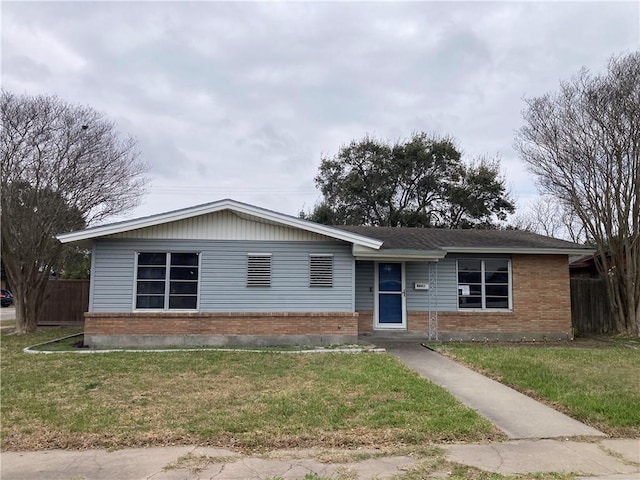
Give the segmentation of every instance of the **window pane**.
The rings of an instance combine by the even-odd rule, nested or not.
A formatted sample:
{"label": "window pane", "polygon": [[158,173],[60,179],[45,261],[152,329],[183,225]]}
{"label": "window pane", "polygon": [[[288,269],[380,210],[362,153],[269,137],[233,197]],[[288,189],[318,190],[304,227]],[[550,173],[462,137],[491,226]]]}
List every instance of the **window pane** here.
{"label": "window pane", "polygon": [[381,263],[379,266],[379,291],[398,292],[402,291],[402,265],[399,263]]}
{"label": "window pane", "polygon": [[485,271],[502,272],[508,272],[508,260],[502,259],[496,259],[492,260],[485,260]]}
{"label": "window pane", "polygon": [[165,286],[165,281],[138,281],[137,284],[137,294],[160,294],[160,295],[164,294]]}
{"label": "window pane", "polygon": [[198,266],[198,253],[171,253],[171,265]]}
{"label": "window pane", "polygon": [[504,284],[508,283],[508,272],[485,272],[485,277],[486,283],[504,283]]}
{"label": "window pane", "polygon": [[465,271],[481,271],[481,260],[473,259],[458,259],[458,272]]}
{"label": "window pane", "polygon": [[197,303],[197,296],[177,296],[171,295],[169,298],[169,309],[196,309]]}
{"label": "window pane", "polygon": [[491,308],[508,309],[508,300],[507,298],[497,297],[487,297],[486,300],[486,308]]}
{"label": "window pane", "polygon": [[166,267],[138,267],[138,279],[165,279]]}
{"label": "window pane", "polygon": [[462,308],[475,308],[479,309],[482,308],[482,304],[481,297],[459,297],[459,307]]}
{"label": "window pane", "polygon": [[170,278],[172,280],[198,280],[198,267],[171,267]]}
{"label": "window pane", "polygon": [[508,297],[508,286],[506,285],[487,285],[486,288],[486,295],[489,296],[497,296]]}
{"label": "window pane", "polygon": [[481,272],[458,272],[458,283],[462,284],[473,283],[480,284],[482,280],[482,276]]}
{"label": "window pane", "polygon": [[385,324],[402,324],[402,299],[400,294],[379,294],[379,322]]}
{"label": "window pane", "polygon": [[138,253],[138,265],[166,265],[166,253],[160,253],[155,252],[151,253]]}
{"label": "window pane", "polygon": [[190,294],[195,295],[197,294],[198,286],[197,282],[175,282],[171,281],[170,284],[170,294]]}
{"label": "window pane", "polygon": [[164,296],[137,296],[136,303],[136,308],[141,309],[164,309]]}

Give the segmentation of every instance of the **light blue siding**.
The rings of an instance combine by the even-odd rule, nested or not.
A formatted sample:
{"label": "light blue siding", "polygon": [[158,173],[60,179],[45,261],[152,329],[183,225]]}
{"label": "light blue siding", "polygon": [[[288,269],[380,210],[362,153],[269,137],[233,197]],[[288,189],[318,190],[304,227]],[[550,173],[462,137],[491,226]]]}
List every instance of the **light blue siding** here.
{"label": "light blue siding", "polygon": [[355,307],[356,311],[374,311],[374,261],[356,261],[356,267],[355,290]]}
{"label": "light blue siding", "polygon": [[[456,259],[452,257],[448,257],[429,267],[428,262],[406,262],[405,266],[406,294],[407,311],[429,311],[429,303],[432,299],[431,309],[441,311],[455,311],[457,307]],[[375,290],[374,279],[374,261],[357,261],[356,266],[356,311],[373,311]],[[429,268],[437,270],[437,276],[434,272],[431,277],[435,277],[437,281],[430,283],[431,294],[426,290],[414,290],[415,282],[430,282]],[[434,299],[437,294],[437,303]]]}
{"label": "light blue siding", "polygon": [[[406,302],[408,311],[453,311],[457,310],[456,269],[455,259],[446,258],[431,264],[424,262],[406,262],[406,291],[407,295]],[[414,286],[415,282],[429,283],[429,290],[416,290]],[[429,267],[432,271],[429,276]]]}
{"label": "light blue siding", "polygon": [[[342,242],[232,241],[130,240],[116,239],[96,241],[95,270],[92,281],[93,297],[93,312],[127,312],[132,310],[133,302],[135,270],[135,253],[140,251],[201,252],[200,291],[200,312],[353,312],[353,261],[350,245]],[[247,253],[272,253],[272,276],[271,287],[246,287]],[[309,287],[309,257],[311,253],[334,254],[334,270],[333,287]]]}

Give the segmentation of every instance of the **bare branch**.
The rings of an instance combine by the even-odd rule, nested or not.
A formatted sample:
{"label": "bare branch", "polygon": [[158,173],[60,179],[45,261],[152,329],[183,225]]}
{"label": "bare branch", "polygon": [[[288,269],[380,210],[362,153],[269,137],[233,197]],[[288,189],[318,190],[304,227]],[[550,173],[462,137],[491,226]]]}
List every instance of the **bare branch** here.
{"label": "bare branch", "polygon": [[0,180],[2,216],[2,255],[10,282],[15,293],[17,306],[17,331],[31,331],[35,328],[51,268],[58,263],[64,249],[55,238],[56,234],[80,228],[109,216],[121,213],[137,205],[144,190],[146,165],[140,162],[135,138],[120,135],[115,124],[90,107],[69,104],[54,96],[19,96],[3,90],[0,97],[0,116],[2,124],[0,135]]}
{"label": "bare branch", "polygon": [[[636,335],[640,333],[640,89],[640,52],[634,52],[625,56],[614,57],[610,60],[607,74],[593,76],[585,68],[569,81],[561,83],[558,93],[526,100],[527,107],[523,113],[525,124],[517,133],[515,146],[531,172],[537,176],[541,191],[553,197],[562,209],[576,218],[568,217],[571,235],[585,235],[597,245],[602,272],[607,280],[609,294],[619,331]],[[546,225],[555,230],[547,221]],[[550,212],[540,212],[541,216]]]}

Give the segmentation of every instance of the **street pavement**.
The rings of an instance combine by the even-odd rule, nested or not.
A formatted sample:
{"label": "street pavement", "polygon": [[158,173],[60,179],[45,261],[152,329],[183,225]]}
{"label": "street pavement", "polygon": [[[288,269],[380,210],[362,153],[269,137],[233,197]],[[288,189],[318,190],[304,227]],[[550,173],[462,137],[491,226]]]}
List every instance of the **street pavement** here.
{"label": "street pavement", "polygon": [[9,306],[11,307],[6,307],[0,308],[0,321],[2,321],[2,323],[7,322],[14,321],[15,319],[15,307],[13,306]]}
{"label": "street pavement", "polygon": [[[58,450],[31,452],[3,452],[0,456],[0,473],[2,480],[217,480],[229,480],[302,479],[307,475],[315,474],[321,478],[376,479],[389,479],[403,474],[418,465],[419,459],[411,456],[381,456],[358,460],[366,450],[324,452],[306,451],[281,451],[260,457],[245,456],[229,450],[198,447],[166,447],[141,449],[68,451]],[[640,480],[640,440],[618,439],[601,439],[594,442],[583,442],[552,440],[518,440],[499,443],[447,445],[440,446],[449,461],[501,474],[519,474],[552,472],[577,474],[580,479],[621,480]],[[452,464],[445,464],[441,469],[430,472],[428,478],[446,478]],[[342,456],[344,461],[319,461],[319,453],[328,458]]]}

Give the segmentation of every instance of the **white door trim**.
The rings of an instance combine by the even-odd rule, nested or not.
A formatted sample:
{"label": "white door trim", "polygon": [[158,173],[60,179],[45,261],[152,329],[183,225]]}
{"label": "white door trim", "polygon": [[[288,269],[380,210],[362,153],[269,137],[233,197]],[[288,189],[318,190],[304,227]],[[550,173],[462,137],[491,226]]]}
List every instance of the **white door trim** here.
{"label": "white door trim", "polygon": [[[374,330],[407,330],[407,325],[406,293],[405,262],[391,261],[376,261],[374,264]],[[387,324],[379,322],[379,263],[397,263],[401,265],[401,292],[398,294],[401,295],[402,323],[398,324]]]}

